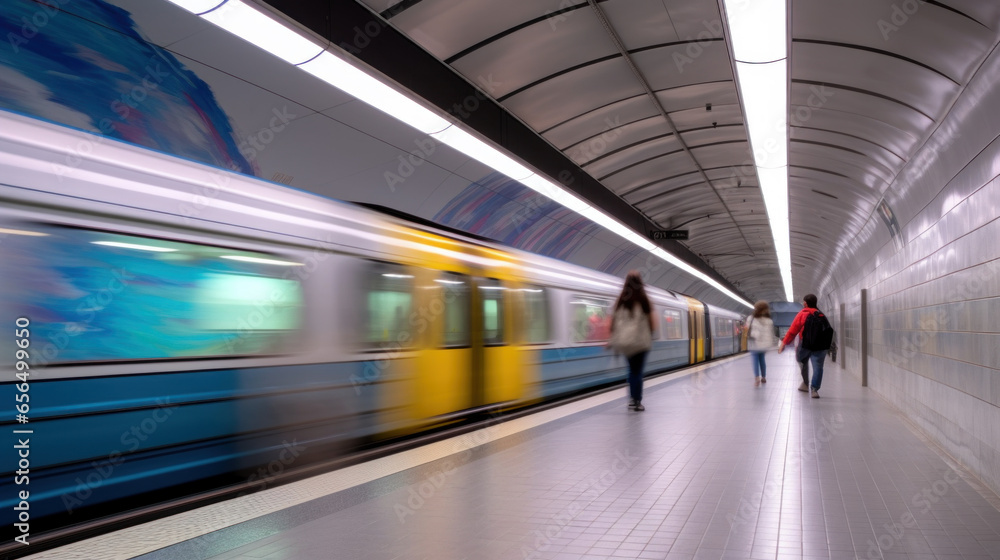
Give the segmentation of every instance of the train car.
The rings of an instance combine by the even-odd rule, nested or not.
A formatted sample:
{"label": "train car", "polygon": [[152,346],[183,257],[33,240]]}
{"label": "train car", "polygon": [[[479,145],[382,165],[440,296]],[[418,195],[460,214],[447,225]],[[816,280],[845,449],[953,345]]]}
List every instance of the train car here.
{"label": "train car", "polygon": [[[176,497],[180,493],[242,482],[263,489],[288,469],[341,456],[359,445],[441,426],[624,380],[625,360],[606,350],[610,310],[622,286],[619,278],[111,140],[8,113],[0,113],[0,316],[23,341],[16,362],[0,362],[0,399],[17,404],[20,416],[3,420],[6,430],[31,430],[30,474],[21,488],[16,454],[0,457],[0,503],[11,526],[18,490],[29,490],[34,533]],[[738,352],[737,314],[656,288],[649,288],[657,327],[647,369],[651,373]]]}

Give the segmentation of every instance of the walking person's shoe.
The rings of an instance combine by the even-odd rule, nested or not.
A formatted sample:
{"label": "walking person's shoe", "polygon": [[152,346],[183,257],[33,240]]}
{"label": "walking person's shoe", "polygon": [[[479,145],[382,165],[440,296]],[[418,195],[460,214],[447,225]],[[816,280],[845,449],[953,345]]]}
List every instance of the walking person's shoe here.
{"label": "walking person's shoe", "polygon": [[645,409],[645,407],[640,403],[642,402],[636,402],[634,409],[636,411],[644,411]]}
{"label": "walking person's shoe", "polygon": [[755,377],[754,387],[759,387],[761,383],[761,378],[759,377]]}
{"label": "walking person's shoe", "polygon": [[814,398],[820,398],[820,396],[818,392],[818,389],[814,388],[812,388],[811,393],[811,397]]}
{"label": "walking person's shoe", "polygon": [[628,406],[629,409],[635,409],[637,405],[637,401],[634,399],[629,399]]}
{"label": "walking person's shoe", "polygon": [[808,392],[809,390],[808,386],[803,382],[798,389],[799,391],[804,392]]}
{"label": "walking person's shoe", "polygon": [[766,377],[763,377],[763,375],[760,379],[762,384],[766,384]]}

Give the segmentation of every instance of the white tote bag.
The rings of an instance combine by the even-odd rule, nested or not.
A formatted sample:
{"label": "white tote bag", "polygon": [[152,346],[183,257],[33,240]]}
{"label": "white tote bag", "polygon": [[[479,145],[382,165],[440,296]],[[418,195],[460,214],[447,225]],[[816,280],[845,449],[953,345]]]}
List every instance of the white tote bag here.
{"label": "white tote bag", "polygon": [[611,338],[610,345],[615,351],[629,357],[644,351],[650,351],[652,340],[648,317],[642,311],[640,305],[636,304],[631,311],[624,307],[616,309],[614,315],[614,326]]}

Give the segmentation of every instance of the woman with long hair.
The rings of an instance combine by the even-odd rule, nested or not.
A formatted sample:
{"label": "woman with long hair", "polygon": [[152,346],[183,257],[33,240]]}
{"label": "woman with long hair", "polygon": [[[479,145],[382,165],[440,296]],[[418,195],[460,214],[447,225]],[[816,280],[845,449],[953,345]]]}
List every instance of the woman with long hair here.
{"label": "woman with long hair", "polygon": [[766,382],[766,370],[765,355],[767,351],[777,347],[778,341],[774,331],[774,324],[770,316],[769,304],[764,301],[759,301],[755,304],[753,313],[747,319],[748,341],[748,350],[750,351],[756,387]]}
{"label": "woman with long hair", "polygon": [[643,367],[652,343],[652,334],[655,329],[655,323],[652,306],[644,288],[640,273],[636,271],[630,271],[626,278],[623,289],[616,302],[611,322],[611,347],[626,356],[629,365],[628,378],[630,394],[629,408],[638,411],[646,410],[641,402],[643,387]]}

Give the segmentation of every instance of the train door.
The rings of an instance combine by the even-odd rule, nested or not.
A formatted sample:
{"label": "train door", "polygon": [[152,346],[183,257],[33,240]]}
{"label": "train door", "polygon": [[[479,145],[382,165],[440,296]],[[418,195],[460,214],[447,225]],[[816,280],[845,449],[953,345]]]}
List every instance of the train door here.
{"label": "train door", "polygon": [[697,328],[696,313],[695,309],[689,307],[688,312],[688,326],[689,350],[689,363],[693,364],[698,362],[697,355]]}
{"label": "train door", "polygon": [[521,392],[519,350],[514,340],[513,321],[514,302],[512,297],[514,285],[492,278],[477,278],[476,283],[476,294],[472,319],[477,328],[473,328],[474,338],[473,382],[475,406],[489,406],[519,399]]}
{"label": "train door", "polygon": [[414,416],[418,419],[442,417],[474,406],[476,385],[474,378],[475,360],[472,313],[473,277],[458,272],[434,270],[421,271],[417,299],[416,329],[424,333],[417,362],[414,397]]}
{"label": "train door", "polygon": [[699,363],[705,360],[706,345],[705,306],[698,300],[692,298],[688,298],[688,326],[691,363]]}
{"label": "train door", "polygon": [[715,349],[714,338],[715,334],[712,323],[712,318],[709,310],[706,305],[703,305],[704,313],[704,317],[703,322],[704,326],[705,348],[706,346],[705,359],[711,360],[715,355]]}

